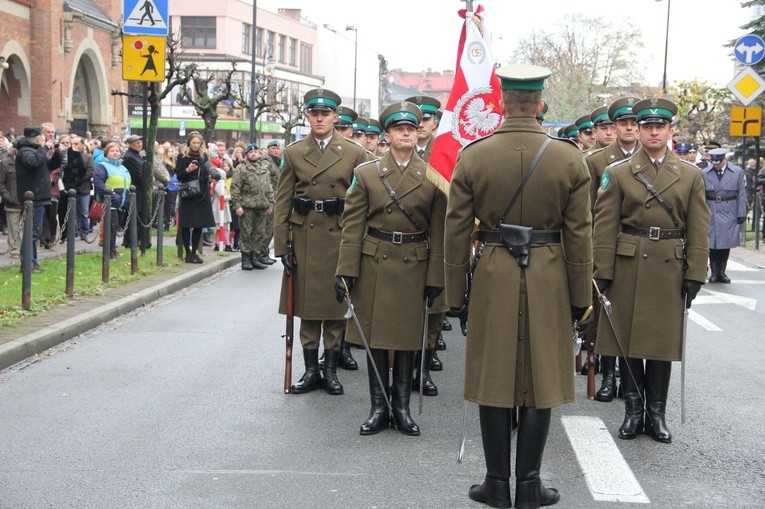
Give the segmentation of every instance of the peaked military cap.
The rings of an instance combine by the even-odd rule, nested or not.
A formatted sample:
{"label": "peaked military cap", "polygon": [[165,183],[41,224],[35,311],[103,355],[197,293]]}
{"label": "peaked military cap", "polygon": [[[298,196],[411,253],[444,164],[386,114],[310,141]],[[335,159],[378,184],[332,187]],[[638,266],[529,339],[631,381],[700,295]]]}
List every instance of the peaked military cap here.
{"label": "peaked military cap", "polygon": [[351,127],[353,123],[356,119],[358,115],[355,111],[348,107],[344,106],[339,106],[337,109],[338,116],[338,120],[335,124],[336,127]]}
{"label": "peaked military cap", "polygon": [[575,121],[576,125],[580,131],[592,131],[594,126],[593,122],[591,121],[589,113],[586,115],[582,116]]}
{"label": "peaked military cap", "polygon": [[330,111],[336,111],[341,102],[341,99],[339,95],[329,90],[321,88],[308,90],[304,96],[304,103],[307,111],[315,110]]}
{"label": "peaked military cap", "polygon": [[632,97],[623,97],[613,102],[608,109],[608,115],[611,121],[615,121],[618,119],[635,119],[636,117],[632,109],[633,105],[639,101],[639,99]]}
{"label": "peaked military cap", "polygon": [[602,106],[595,109],[590,115],[590,119],[594,126],[602,125],[613,124],[613,121],[609,118],[607,106]]}
{"label": "peaked military cap", "polygon": [[382,130],[381,126],[378,120],[374,119],[368,119],[366,131],[366,134],[379,134],[383,131]]}
{"label": "peaked military cap", "polygon": [[437,115],[441,104],[437,99],[429,96],[413,96],[406,99],[405,100],[418,106],[422,113],[422,117],[426,119]]}
{"label": "peaked military cap", "polygon": [[544,89],[544,81],[553,73],[548,68],[529,64],[514,64],[505,66],[496,69],[496,75],[499,77],[502,90],[522,90],[539,91]]}
{"label": "peaked military cap", "polygon": [[542,108],[536,118],[537,118],[540,122],[544,120],[544,117],[547,112],[549,108],[549,104],[544,101],[542,101]]}
{"label": "peaked military cap", "polygon": [[577,137],[579,133],[579,129],[576,124],[571,124],[569,125],[564,127],[563,130],[563,137],[568,138],[575,138]]}
{"label": "peaked military cap", "polygon": [[710,156],[710,160],[715,163],[719,163],[726,157],[727,153],[727,149],[723,148],[716,148],[709,151]]}
{"label": "peaked military cap", "polygon": [[663,98],[650,98],[639,101],[632,106],[633,111],[639,124],[658,123],[671,123],[672,119],[677,113],[677,107],[673,102]]}
{"label": "peaked military cap", "polygon": [[406,101],[402,101],[390,105],[384,109],[380,116],[380,122],[384,130],[396,125],[403,124],[408,124],[418,128],[422,118],[422,113],[420,109],[416,104]]}
{"label": "peaked military cap", "polygon": [[357,117],[357,119],[353,122],[352,126],[354,134],[358,133],[365,134],[368,122],[368,119],[361,117]]}
{"label": "peaked military cap", "polygon": [[711,141],[704,145],[704,150],[708,152],[716,148],[721,148],[721,144],[715,141]]}
{"label": "peaked military cap", "polygon": [[697,152],[699,147],[698,148],[698,144],[694,143],[691,143],[690,145],[690,149],[689,151],[693,152]]}
{"label": "peaked military cap", "polygon": [[689,153],[691,150],[691,144],[687,142],[680,142],[675,145],[675,153],[682,154]]}

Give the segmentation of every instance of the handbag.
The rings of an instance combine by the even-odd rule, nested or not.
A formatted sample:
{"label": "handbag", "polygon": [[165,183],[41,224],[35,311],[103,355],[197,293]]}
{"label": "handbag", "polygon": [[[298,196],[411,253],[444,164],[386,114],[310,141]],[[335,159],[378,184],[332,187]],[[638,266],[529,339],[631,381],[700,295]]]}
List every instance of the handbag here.
{"label": "handbag", "polygon": [[165,187],[166,191],[169,192],[174,193],[178,193],[179,191],[179,182],[177,177],[178,176],[174,174],[170,179]]}
{"label": "handbag", "polygon": [[106,202],[102,202],[94,200],[91,205],[88,215],[89,219],[95,221],[99,221],[103,218],[106,204]]}
{"label": "handbag", "polygon": [[194,180],[192,181],[179,183],[178,186],[179,192],[179,196],[183,199],[187,200],[196,199],[203,195],[200,184],[198,180]]}

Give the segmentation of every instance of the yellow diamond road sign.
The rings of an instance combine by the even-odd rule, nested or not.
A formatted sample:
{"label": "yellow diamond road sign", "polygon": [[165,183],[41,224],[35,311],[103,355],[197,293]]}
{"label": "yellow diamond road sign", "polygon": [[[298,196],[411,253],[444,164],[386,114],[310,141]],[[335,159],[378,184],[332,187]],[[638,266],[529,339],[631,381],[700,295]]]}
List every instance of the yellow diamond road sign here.
{"label": "yellow diamond road sign", "polygon": [[732,107],[730,113],[731,120],[730,127],[730,136],[756,137],[761,135],[762,113],[762,108],[758,107]]}
{"label": "yellow diamond road sign", "polygon": [[160,82],[165,80],[165,47],[166,37],[162,36],[130,35],[123,35],[123,70],[122,74],[123,80]]}
{"label": "yellow diamond road sign", "polygon": [[747,106],[765,90],[765,81],[759,75],[759,74],[750,67],[746,67],[743,71],[734,78],[727,86],[730,91],[746,106]]}

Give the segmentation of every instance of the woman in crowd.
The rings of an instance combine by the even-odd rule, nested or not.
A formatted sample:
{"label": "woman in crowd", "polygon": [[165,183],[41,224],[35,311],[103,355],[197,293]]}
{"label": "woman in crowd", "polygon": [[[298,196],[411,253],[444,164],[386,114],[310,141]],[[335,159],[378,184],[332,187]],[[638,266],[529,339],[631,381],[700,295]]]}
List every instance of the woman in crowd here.
{"label": "woman in crowd", "polygon": [[105,201],[107,188],[112,190],[111,201],[109,209],[111,216],[110,245],[110,259],[118,258],[116,239],[118,226],[121,224],[130,204],[130,191],[131,179],[129,171],[121,163],[122,151],[120,145],[114,142],[109,142],[104,149],[104,156],[100,163],[96,166],[94,174],[94,185],[98,201]]}
{"label": "woman in crowd", "polygon": [[188,138],[188,144],[178,156],[176,164],[176,175],[181,185],[197,181],[201,192],[198,196],[182,197],[183,189],[179,195],[178,210],[179,225],[184,247],[186,263],[204,263],[197,253],[202,233],[202,229],[215,227],[215,222],[210,204],[210,190],[211,170],[212,166],[204,150],[204,141],[200,133],[193,131]]}

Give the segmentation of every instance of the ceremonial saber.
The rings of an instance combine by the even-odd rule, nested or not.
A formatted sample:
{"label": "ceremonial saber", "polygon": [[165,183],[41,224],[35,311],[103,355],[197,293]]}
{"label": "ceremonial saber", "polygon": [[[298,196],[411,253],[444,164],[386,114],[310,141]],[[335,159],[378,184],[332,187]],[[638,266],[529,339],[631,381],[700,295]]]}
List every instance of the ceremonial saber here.
{"label": "ceremonial saber", "polygon": [[422,415],[423,405],[423,395],[425,354],[428,332],[428,302],[426,296],[424,304],[424,317],[423,332],[420,361],[419,372],[419,408],[418,415]]}
{"label": "ceremonial saber", "polygon": [[461,443],[458,454],[457,462],[461,464],[464,458],[466,442],[467,410],[467,400],[463,400],[463,405],[462,431]]}
{"label": "ceremonial saber", "polygon": [[681,423],[685,424],[686,419],[685,380],[686,356],[687,327],[689,312],[689,305],[688,296],[687,293],[683,300],[684,305],[683,318],[683,330],[681,352]]}
{"label": "ceremonial saber", "polygon": [[[362,340],[367,355],[374,372],[379,385],[382,390],[385,391],[387,385],[384,385],[380,374],[371,352],[367,339],[356,314],[350,297],[350,293],[344,279],[342,280],[345,287],[345,300],[348,307],[348,310],[344,316],[347,319],[352,318]],[[391,415],[392,413],[392,406],[387,396],[386,399],[386,404]]]}

